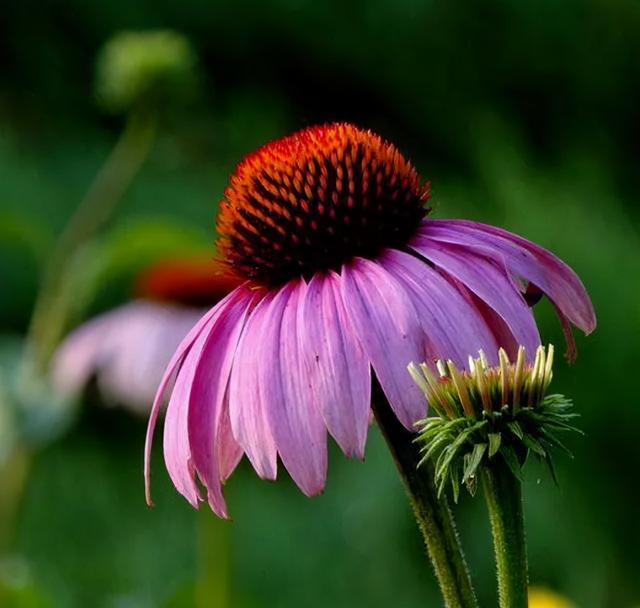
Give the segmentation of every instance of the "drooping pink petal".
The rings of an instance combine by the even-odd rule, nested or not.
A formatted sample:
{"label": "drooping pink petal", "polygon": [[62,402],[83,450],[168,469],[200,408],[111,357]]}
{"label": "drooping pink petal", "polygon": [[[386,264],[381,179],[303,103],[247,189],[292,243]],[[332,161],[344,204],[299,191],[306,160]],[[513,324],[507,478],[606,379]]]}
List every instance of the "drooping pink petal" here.
{"label": "drooping pink petal", "polygon": [[[253,295],[249,293],[240,293],[236,301],[230,301],[223,314],[215,318],[208,330],[205,342],[200,354],[194,374],[191,380],[188,407],[188,436],[191,453],[192,464],[207,490],[208,501],[213,511],[221,517],[228,517],[226,506],[221,487],[221,469],[217,441],[225,403],[225,397],[233,359],[247,311],[252,303]],[[196,350],[197,341],[184,362],[186,366],[192,353]]]}
{"label": "drooping pink petal", "polygon": [[246,454],[258,475],[264,479],[275,479],[277,474],[277,453],[276,446],[266,413],[263,394],[264,387],[260,387],[260,368],[268,355],[264,347],[263,335],[266,331],[266,313],[273,298],[273,293],[267,293],[251,312],[248,317],[237,347],[235,361],[231,371],[228,392],[230,418],[233,435]]}
{"label": "drooping pink petal", "polygon": [[[480,298],[472,292],[468,290],[466,286],[449,275],[449,279],[455,284],[457,288],[472,304],[479,312],[493,335],[497,346],[503,348],[511,360],[516,360],[518,351],[519,344],[511,331],[509,327],[496,311]],[[493,363],[497,363],[495,359],[498,350],[494,350],[492,355],[487,354],[488,359]]]}
{"label": "drooping pink petal", "polygon": [[502,257],[510,271],[532,283],[542,290],[555,304],[562,315],[566,316],[572,323],[588,334],[595,329],[596,319],[592,304],[582,282],[572,269],[549,251],[524,238],[499,228],[481,223],[463,220],[429,220],[424,222],[421,233],[430,238],[457,244],[470,248],[480,249]]}
{"label": "drooping pink petal", "polygon": [[207,312],[184,338],[171,358],[160,383],[152,406],[148,423],[145,441],[144,458],[145,495],[148,506],[153,504],[150,489],[150,479],[151,453],[154,433],[157,420],[166,390],[176,370],[180,367],[193,344],[208,323],[224,309],[229,301],[236,297],[238,291],[249,292],[246,283],[237,288]]}
{"label": "drooping pink petal", "polygon": [[175,487],[189,502],[194,508],[198,508],[200,497],[196,482],[188,429],[189,405],[192,389],[192,384],[203,349],[207,341],[210,329],[214,321],[210,320],[191,346],[177,375],[165,417],[163,439],[163,449],[166,468]]}
{"label": "drooping pink petal", "polygon": [[410,242],[411,247],[444,271],[454,276],[491,307],[505,322],[518,343],[524,346],[528,355],[532,356],[540,342],[538,330],[531,311],[502,266],[481,255],[467,251],[463,247],[429,239],[419,235]]}
{"label": "drooping pink petal", "polygon": [[228,391],[227,391],[218,427],[216,442],[218,450],[218,457],[220,465],[220,479],[223,484],[229,478],[239,463],[244,453],[244,451],[238,443],[233,435],[229,411]]}
{"label": "drooping pink petal", "polygon": [[425,344],[419,319],[411,300],[404,289],[390,273],[377,263],[356,257],[352,262],[343,266],[340,281],[341,292],[345,308],[350,319],[354,330],[368,357],[391,406],[398,418],[407,429],[413,430],[414,423],[425,416],[424,397],[407,372],[407,365],[413,361],[422,361],[425,357]]}
{"label": "drooping pink petal", "polygon": [[[487,359],[493,364],[498,362],[497,349],[502,347],[506,351],[510,359],[516,360],[519,344],[506,323],[491,307],[474,293],[468,289],[466,285],[452,275],[440,270],[436,269],[439,275],[449,283],[480,315],[494,339],[497,348],[492,353],[485,352]],[[468,361],[463,367],[467,367]]]}
{"label": "drooping pink petal", "polygon": [[314,275],[308,286],[302,305],[302,317],[304,321],[300,326],[303,347],[300,352],[304,358],[304,372],[309,384],[309,391],[314,395],[327,427],[346,455],[363,458],[370,416],[371,390],[370,364],[360,344],[356,339],[339,290],[340,278],[334,273]]}
{"label": "drooping pink petal", "polygon": [[423,329],[435,351],[429,354],[433,359],[450,358],[461,368],[466,367],[469,355],[475,355],[482,348],[489,358],[496,353],[498,348],[493,334],[476,306],[438,272],[414,256],[395,250],[387,250],[381,257],[380,263],[402,284],[410,295],[418,313]]}
{"label": "drooping pink petal", "polygon": [[568,319],[554,302],[552,302],[557,316],[560,322],[561,327],[567,346],[566,351],[564,356],[569,363],[573,363],[577,356],[577,347],[570,323]]}
{"label": "drooping pink petal", "polygon": [[312,496],[321,492],[325,485],[327,462],[326,429],[305,372],[302,351],[301,329],[305,321],[301,314],[301,306],[307,286],[303,280],[291,281],[282,288],[270,304],[265,323],[267,330],[263,335],[262,355],[264,364],[261,368],[261,388],[264,392],[265,406],[278,451],[286,468],[295,482],[306,495]]}

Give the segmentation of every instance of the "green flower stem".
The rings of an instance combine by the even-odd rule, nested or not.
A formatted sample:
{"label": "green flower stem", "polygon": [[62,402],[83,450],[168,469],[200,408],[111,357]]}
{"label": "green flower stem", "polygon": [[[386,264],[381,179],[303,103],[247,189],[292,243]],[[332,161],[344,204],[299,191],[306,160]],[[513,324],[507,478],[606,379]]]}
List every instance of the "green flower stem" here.
{"label": "green flower stem", "polygon": [[77,297],[77,286],[68,284],[73,273],[71,269],[74,256],[107,222],[113,215],[118,205],[148,156],[156,133],[156,112],[132,111],[123,132],[96,177],[89,190],[69,221],[47,263],[35,306],[28,338],[28,343],[37,370],[44,370],[52,353],[65,331],[70,309]]}
{"label": "green flower stem", "polygon": [[494,542],[496,560],[500,608],[528,608],[528,585],[527,562],[521,482],[515,477],[509,468],[501,458],[496,458],[490,465],[481,469],[482,484],[488,508]]}
{"label": "green flower stem", "polygon": [[460,543],[452,513],[445,498],[438,499],[433,479],[431,466],[417,467],[420,458],[419,449],[414,440],[414,435],[405,429],[396,418],[379,386],[374,381],[373,411],[395,461],[402,478],[443,595],[446,608],[476,608],[478,604]]}

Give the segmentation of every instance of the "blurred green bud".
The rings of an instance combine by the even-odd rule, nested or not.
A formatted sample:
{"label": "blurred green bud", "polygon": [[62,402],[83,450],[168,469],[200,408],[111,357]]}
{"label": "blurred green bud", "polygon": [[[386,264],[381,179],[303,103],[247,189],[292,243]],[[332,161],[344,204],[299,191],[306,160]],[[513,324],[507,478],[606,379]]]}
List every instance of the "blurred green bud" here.
{"label": "blurred green bud", "polygon": [[196,82],[196,70],[197,58],[194,50],[186,38],[178,33],[168,30],[138,32],[128,31],[119,33],[109,39],[100,52],[97,61],[96,95],[101,105],[107,110],[114,113],[123,113],[135,106],[146,104],[154,104],[162,106],[182,101],[192,93]]}

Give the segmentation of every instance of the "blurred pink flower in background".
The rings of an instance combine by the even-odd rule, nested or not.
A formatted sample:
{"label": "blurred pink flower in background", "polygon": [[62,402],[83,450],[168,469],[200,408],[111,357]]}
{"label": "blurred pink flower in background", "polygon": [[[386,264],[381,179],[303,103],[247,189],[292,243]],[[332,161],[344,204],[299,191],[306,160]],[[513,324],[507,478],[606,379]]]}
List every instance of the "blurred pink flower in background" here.
{"label": "blurred pink flower in background", "polygon": [[134,300],[85,322],[68,336],[57,350],[52,365],[52,377],[55,389],[64,395],[79,395],[94,377],[101,395],[106,404],[120,404],[143,416],[149,412],[158,385],[173,352],[209,306],[213,305],[238,285],[238,280],[224,274],[208,258],[163,260],[144,270],[137,279]]}

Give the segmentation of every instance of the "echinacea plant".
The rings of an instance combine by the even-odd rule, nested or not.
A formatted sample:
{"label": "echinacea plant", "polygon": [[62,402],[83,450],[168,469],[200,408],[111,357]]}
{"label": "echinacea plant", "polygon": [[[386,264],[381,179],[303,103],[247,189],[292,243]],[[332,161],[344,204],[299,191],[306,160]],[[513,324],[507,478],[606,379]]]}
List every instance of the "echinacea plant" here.
{"label": "echinacea plant", "polygon": [[516,361],[512,363],[503,349],[498,350],[499,365],[491,366],[482,350],[477,358],[469,358],[467,369],[459,370],[453,361],[436,361],[437,374],[426,363],[409,365],[409,371],[426,396],[432,415],[416,424],[420,432],[415,440],[420,446],[422,458],[418,466],[432,466],[439,496],[449,486],[457,503],[460,486],[464,484],[471,494],[475,494],[478,478],[482,484],[489,511],[495,548],[501,608],[522,608],[527,606],[527,565],[521,484],[523,466],[531,453],[547,464],[555,481],[552,457],[553,450],[560,449],[571,454],[558,437],[558,433],[570,431],[581,432],[571,423],[578,414],[572,412],[572,402],[560,394],[547,394],[552,375],[554,349],[551,344],[547,349],[539,345],[532,365],[525,362],[525,347],[519,347]]}
{"label": "echinacea plant", "polygon": [[244,282],[203,316],[177,349],[160,384],[150,416],[145,453],[146,498],[150,504],[150,449],[157,418],[166,393],[170,395],[164,426],[164,460],[175,487],[195,508],[205,499],[217,516],[229,517],[222,486],[245,454],[261,478],[276,479],[278,456],[299,488],[310,497],[324,490],[327,468],[327,433],[333,437],[347,456],[363,457],[372,411],[391,449],[406,486],[447,605],[466,608],[477,604],[446,496],[438,497],[429,468],[417,468],[421,453],[414,442],[416,422],[426,417],[425,398],[406,370],[409,362],[447,358],[462,367],[470,354],[482,349],[495,364],[500,345],[513,357],[520,343],[533,355],[541,340],[525,295],[532,290],[547,295],[554,304],[569,337],[569,321],[589,333],[596,323],[585,288],[572,270],[545,249],[506,231],[475,222],[430,219],[429,188],[395,146],[371,132],[343,123],[308,128],[257,149],[238,165],[222,200],[218,220],[218,248],[228,269]]}

